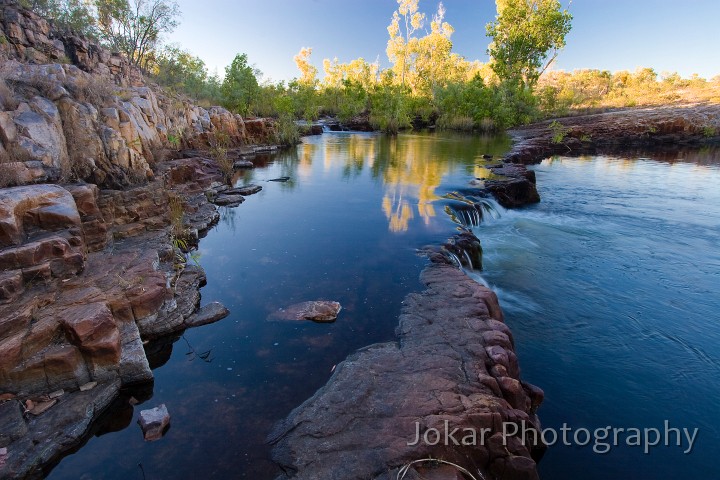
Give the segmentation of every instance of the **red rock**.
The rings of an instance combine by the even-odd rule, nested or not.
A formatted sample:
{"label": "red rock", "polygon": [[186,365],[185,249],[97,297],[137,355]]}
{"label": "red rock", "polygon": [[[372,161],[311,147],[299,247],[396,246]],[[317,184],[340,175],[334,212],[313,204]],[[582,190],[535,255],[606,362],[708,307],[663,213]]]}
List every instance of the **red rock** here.
{"label": "red rock", "polygon": [[24,289],[24,284],[21,272],[17,271],[10,271],[6,272],[0,272],[0,304],[14,301],[17,297],[23,293]]}
{"label": "red rock", "polygon": [[497,380],[504,397],[510,405],[517,409],[530,409],[529,400],[522,387],[521,383],[516,379],[508,377],[499,377]]}
{"label": "red rock", "polygon": [[153,276],[149,278],[145,278],[142,284],[128,289],[125,294],[130,304],[135,320],[140,320],[156,313],[160,308],[168,297],[169,293],[165,281],[165,276],[158,272],[154,272]]}
{"label": "red rock", "polygon": [[4,189],[0,191],[0,247],[18,245],[24,241],[27,230],[34,228],[50,231],[60,230],[73,226],[80,226],[80,218],[73,197],[68,191],[57,185],[33,185]]}
{"label": "red rock", "polygon": [[120,360],[120,341],[119,332],[113,316],[106,304],[98,302],[89,304],[70,307],[59,313],[60,317],[72,343],[77,346],[84,352],[92,357],[95,362],[103,362],[112,363]]}

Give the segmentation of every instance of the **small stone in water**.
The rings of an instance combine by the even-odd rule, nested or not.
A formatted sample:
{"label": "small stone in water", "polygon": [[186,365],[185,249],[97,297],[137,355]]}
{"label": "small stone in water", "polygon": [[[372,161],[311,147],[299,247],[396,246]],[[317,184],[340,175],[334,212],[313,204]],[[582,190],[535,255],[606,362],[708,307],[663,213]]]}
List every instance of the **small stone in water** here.
{"label": "small stone in water", "polygon": [[147,441],[152,441],[160,439],[163,435],[170,422],[170,416],[165,404],[162,404],[155,408],[141,411],[138,421],[144,434],[144,439]]}

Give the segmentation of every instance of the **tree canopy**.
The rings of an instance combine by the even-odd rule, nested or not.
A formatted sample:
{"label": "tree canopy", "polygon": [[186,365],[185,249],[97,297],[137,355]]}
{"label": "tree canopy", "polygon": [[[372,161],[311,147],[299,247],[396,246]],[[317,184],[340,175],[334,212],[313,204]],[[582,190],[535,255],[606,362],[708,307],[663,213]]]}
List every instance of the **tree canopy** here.
{"label": "tree canopy", "polygon": [[157,47],[162,35],[172,31],[177,26],[180,13],[178,5],[172,0],[94,0],[97,13],[97,28],[103,40],[112,48],[125,54],[130,61],[139,66],[145,67],[149,52]]}
{"label": "tree canopy", "polygon": [[260,87],[256,75],[256,71],[248,63],[247,54],[237,54],[230,66],[225,69],[225,77],[221,87],[224,102],[227,107],[243,115],[247,115],[250,111],[251,105],[258,95]]}
{"label": "tree canopy", "polygon": [[491,57],[491,66],[501,80],[517,86],[534,87],[540,76],[556,57],[560,49],[565,46],[565,38],[571,28],[572,16],[567,10],[563,10],[558,0],[497,0],[497,18],[486,26],[487,35],[493,39],[487,51]]}

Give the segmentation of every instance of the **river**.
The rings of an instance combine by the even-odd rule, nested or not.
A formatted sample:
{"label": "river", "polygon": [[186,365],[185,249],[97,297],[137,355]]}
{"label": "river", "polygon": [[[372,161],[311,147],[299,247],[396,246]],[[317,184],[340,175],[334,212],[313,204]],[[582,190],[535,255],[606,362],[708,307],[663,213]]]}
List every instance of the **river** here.
{"label": "river", "polygon": [[[166,403],[172,416],[171,428],[162,440],[146,444],[137,425],[123,421],[60,462],[49,476],[54,479],[272,478],[275,472],[264,440],[271,426],[325,384],[336,364],[362,345],[392,339],[404,295],[422,289],[417,276],[427,261],[416,253],[424,245],[439,245],[458,228],[445,210],[447,194],[467,186],[469,179],[486,174],[482,154],[503,155],[511,146],[507,138],[411,133],[392,138],[375,134],[337,133],[307,138],[294,150],[264,159],[256,169],[238,174],[236,184],[257,183],[264,189],[237,208],[222,210],[222,220],[201,243],[199,262],[209,275],[202,302],[221,301],[233,312],[222,322],[186,332],[158,364],[153,397],[136,410]],[[648,455],[636,447],[618,447],[600,455],[588,447],[553,445],[539,465],[542,478],[695,478],[711,476],[720,434],[714,415],[720,395],[720,327],[716,313],[720,304],[720,155],[706,151],[690,161],[658,161],[651,158],[555,158],[535,167],[542,203],[510,212],[492,204],[494,214],[474,229],[484,247],[484,271],[470,273],[496,290],[514,335],[524,379],[545,389],[546,399],[539,411],[544,427],[661,427],[666,419],[674,426],[700,429],[692,453],[684,454],[680,448],[653,448]],[[268,322],[270,313],[295,302],[318,299],[338,300],[344,308],[334,324]],[[288,182],[268,181],[286,175]]]}

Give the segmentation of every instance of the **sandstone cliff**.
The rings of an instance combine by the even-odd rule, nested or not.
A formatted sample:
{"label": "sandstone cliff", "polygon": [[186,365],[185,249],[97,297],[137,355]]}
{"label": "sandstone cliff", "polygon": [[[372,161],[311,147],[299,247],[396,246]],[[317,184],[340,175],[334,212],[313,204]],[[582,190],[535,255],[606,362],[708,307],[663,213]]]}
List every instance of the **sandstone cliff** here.
{"label": "sandstone cliff", "polygon": [[[217,163],[201,154],[214,137],[222,136],[230,154],[251,151],[249,144],[270,142],[274,136],[273,123],[261,119],[247,120],[220,107],[204,109],[151,83],[122,57],[77,36],[57,31],[45,20],[7,0],[0,0],[0,451],[0,478],[34,477],[91,431],[93,421],[116,397],[121,387],[153,380],[144,344],[153,339],[221,318],[228,312],[217,304],[197,313],[205,273],[191,263],[177,265],[183,248],[171,242],[170,232],[192,244],[219,219],[218,212],[208,201],[229,190]],[[180,147],[198,149],[196,158],[172,159]],[[233,193],[236,206],[243,197]]]}

